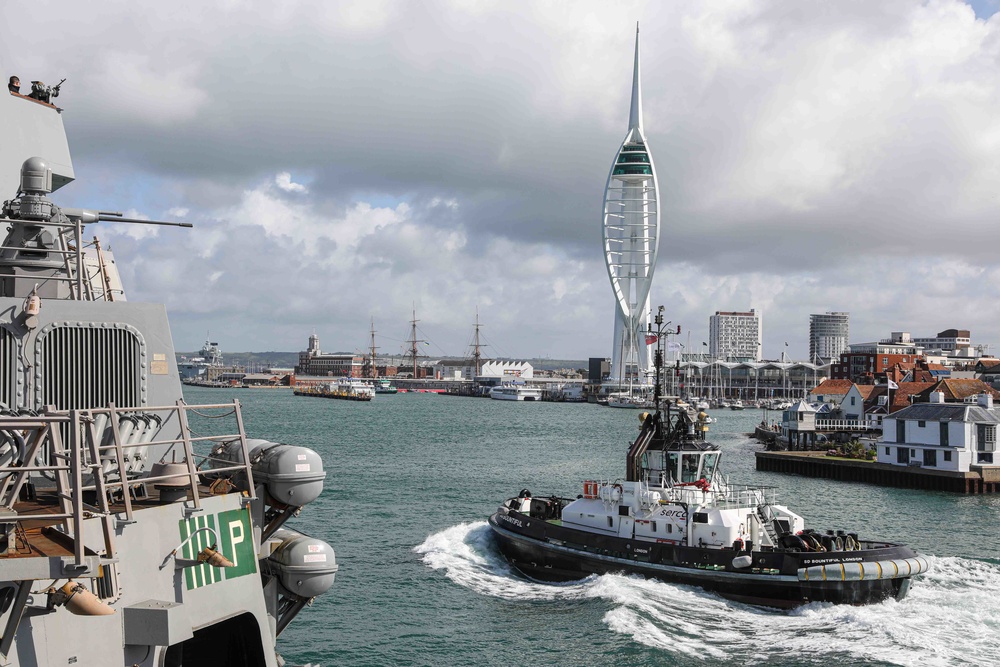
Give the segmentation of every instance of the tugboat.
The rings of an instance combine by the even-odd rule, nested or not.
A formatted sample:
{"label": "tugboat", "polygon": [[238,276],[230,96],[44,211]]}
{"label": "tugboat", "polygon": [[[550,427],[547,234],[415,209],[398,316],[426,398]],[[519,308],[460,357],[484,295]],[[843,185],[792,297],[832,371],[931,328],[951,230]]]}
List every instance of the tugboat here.
{"label": "tugboat", "polygon": [[640,433],[627,451],[625,476],[617,480],[583,482],[583,492],[574,499],[555,496],[537,497],[526,489],[504,502],[488,521],[502,554],[521,574],[538,581],[570,581],[596,574],[625,572],[703,588],[732,600],[764,606],[790,608],[812,602],[867,604],[906,597],[913,577],[929,570],[927,560],[906,546],[861,537],[857,532],[807,529],[803,517],[777,502],[775,488],[732,484],[720,472],[721,450],[705,439],[708,426],[705,412],[694,413],[661,398],[664,330],[662,305],[655,319],[657,330],[655,412],[640,414]]}
{"label": "tugboat", "polygon": [[56,91],[40,86],[32,96],[0,95],[0,116],[6,139],[0,149],[0,191],[13,195],[0,210],[6,237],[0,244],[0,662],[4,665],[239,666],[274,667],[287,664],[276,652],[277,637],[308,603],[331,587],[338,566],[331,545],[284,527],[284,523],[321,494],[325,473],[321,459],[312,449],[247,438],[240,404],[188,405],[184,399],[166,312],[162,305],[126,301],[116,266],[97,239],[84,238],[84,225],[101,221],[135,224],[178,224],[126,219],[121,214],[57,206],[48,195],[75,178],[60,110],[50,102]]}

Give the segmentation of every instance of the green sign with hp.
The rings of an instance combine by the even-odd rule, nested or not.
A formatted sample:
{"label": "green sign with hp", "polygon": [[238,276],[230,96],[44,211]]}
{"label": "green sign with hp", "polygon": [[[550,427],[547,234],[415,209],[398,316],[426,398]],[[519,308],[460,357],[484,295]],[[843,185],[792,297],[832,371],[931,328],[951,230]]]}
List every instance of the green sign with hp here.
{"label": "green sign with hp", "polygon": [[179,524],[181,540],[188,540],[182,548],[180,556],[185,559],[196,560],[201,550],[214,544],[219,552],[235,564],[233,568],[218,568],[205,564],[184,569],[186,589],[190,590],[222,581],[236,578],[257,572],[257,562],[249,513],[248,509],[236,509],[212,515],[199,516],[180,520]]}

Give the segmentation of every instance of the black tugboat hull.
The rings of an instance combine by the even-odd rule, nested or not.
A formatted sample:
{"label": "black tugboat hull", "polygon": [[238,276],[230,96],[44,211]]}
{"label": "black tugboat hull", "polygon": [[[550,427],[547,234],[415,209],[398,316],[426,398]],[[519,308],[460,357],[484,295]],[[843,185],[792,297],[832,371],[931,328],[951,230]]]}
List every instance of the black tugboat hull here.
{"label": "black tugboat hull", "polygon": [[[697,586],[732,600],[771,607],[790,608],[813,602],[860,605],[878,603],[890,598],[903,599],[909,588],[910,576],[875,576],[891,566],[900,573],[925,571],[927,563],[906,546],[890,545],[860,551],[817,553],[785,552],[740,552],[730,549],[710,549],[641,541],[594,534],[561,526],[501,508],[489,521],[501,551],[510,563],[524,575],[535,580],[557,582],[578,580],[594,574],[627,573],[687,585]],[[731,561],[738,555],[751,555],[752,567],[736,569]],[[857,569],[865,570],[863,579],[843,580]]]}

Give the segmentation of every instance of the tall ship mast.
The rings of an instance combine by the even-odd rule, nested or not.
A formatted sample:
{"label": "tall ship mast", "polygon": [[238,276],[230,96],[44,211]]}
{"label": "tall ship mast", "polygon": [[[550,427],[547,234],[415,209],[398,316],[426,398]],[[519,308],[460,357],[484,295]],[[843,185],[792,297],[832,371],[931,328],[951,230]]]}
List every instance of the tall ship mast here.
{"label": "tall ship mast", "polygon": [[480,339],[480,330],[481,326],[479,321],[478,308],[476,310],[476,319],[474,327],[474,336],[472,346],[471,345],[473,352],[472,357],[474,368],[474,379],[480,375],[483,357],[481,351],[482,345]]}
{"label": "tall ship mast", "polygon": [[49,196],[75,177],[55,90],[41,86],[29,97],[13,92],[0,96],[0,115],[6,138],[0,150],[0,189],[10,197],[0,211],[7,234],[0,246],[0,661],[4,665],[175,666],[235,664],[268,667],[287,664],[276,652],[277,638],[305,605],[332,586],[338,566],[329,544],[287,528],[284,523],[321,494],[325,473],[321,458],[311,449],[246,437],[240,402],[193,406],[184,402],[173,342],[164,305],[128,302],[110,253],[84,237],[85,225],[102,221],[130,224],[177,225],[124,218],[120,213],[61,206]]}
{"label": "tall ship mast", "polygon": [[411,328],[410,338],[406,342],[410,344],[410,351],[406,356],[410,357],[412,364],[412,375],[413,379],[417,379],[417,361],[419,354],[418,344],[428,342],[422,339],[418,339],[417,335],[417,323],[420,321],[416,319],[414,307],[413,312],[413,316],[410,322]]}
{"label": "tall ship mast", "polygon": [[611,377],[615,390],[636,385],[648,385],[653,368],[651,351],[645,342],[645,334],[649,326],[650,301],[649,295],[657,258],[660,222],[659,215],[659,191],[652,156],[644,133],[640,84],[639,30],[637,24],[631,100],[628,129],[612,163],[606,186],[603,210],[603,249],[608,273],[616,302]]}
{"label": "tall ship mast", "polygon": [[372,379],[377,379],[378,375],[376,361],[376,354],[377,350],[375,338],[374,320],[373,317],[371,321],[369,355],[368,360],[368,371],[365,376]]}

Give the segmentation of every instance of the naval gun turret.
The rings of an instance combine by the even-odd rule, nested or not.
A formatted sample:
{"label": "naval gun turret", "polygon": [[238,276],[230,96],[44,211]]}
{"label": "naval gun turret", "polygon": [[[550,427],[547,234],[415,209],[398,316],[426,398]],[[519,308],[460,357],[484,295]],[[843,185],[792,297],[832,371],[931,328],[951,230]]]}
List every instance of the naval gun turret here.
{"label": "naval gun turret", "polygon": [[[122,213],[74,208],[62,208],[53,203],[48,196],[53,190],[53,168],[41,157],[31,157],[22,164],[19,190],[15,198],[4,202],[0,212],[9,221],[8,234],[0,248],[0,296],[9,297],[93,300],[96,295],[110,295],[106,269],[91,273],[86,270],[87,256],[100,253],[88,253],[82,238],[83,224],[107,221],[126,223],[192,227],[190,223],[156,221],[122,217]],[[97,265],[104,263],[97,257]]]}

